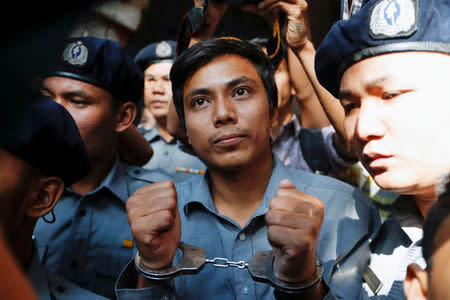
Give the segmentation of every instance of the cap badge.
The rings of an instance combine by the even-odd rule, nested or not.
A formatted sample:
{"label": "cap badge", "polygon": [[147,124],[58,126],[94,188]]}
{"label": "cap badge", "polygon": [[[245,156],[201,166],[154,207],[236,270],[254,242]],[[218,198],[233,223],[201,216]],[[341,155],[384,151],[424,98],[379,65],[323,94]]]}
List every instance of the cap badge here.
{"label": "cap badge", "polygon": [[167,42],[165,41],[161,41],[156,47],[155,52],[157,56],[161,58],[168,57],[172,56],[172,49],[171,45]]}
{"label": "cap badge", "polygon": [[71,43],[67,45],[63,53],[63,56],[64,60],[73,65],[84,65],[87,61],[88,56],[88,52],[87,48],[83,45],[82,41],[76,41],[78,42]]}
{"label": "cap badge", "polygon": [[417,0],[381,0],[370,9],[369,16],[369,32],[372,38],[376,40],[379,39],[385,39],[407,37],[414,33],[417,29],[418,9],[418,4]]}

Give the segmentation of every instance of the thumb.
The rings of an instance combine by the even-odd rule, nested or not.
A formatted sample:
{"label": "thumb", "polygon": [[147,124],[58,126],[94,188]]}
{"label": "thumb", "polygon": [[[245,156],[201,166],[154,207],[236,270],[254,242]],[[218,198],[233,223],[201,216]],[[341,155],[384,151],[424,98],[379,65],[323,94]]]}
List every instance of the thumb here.
{"label": "thumb", "polygon": [[283,179],[279,184],[279,189],[296,189],[295,185],[288,179]]}

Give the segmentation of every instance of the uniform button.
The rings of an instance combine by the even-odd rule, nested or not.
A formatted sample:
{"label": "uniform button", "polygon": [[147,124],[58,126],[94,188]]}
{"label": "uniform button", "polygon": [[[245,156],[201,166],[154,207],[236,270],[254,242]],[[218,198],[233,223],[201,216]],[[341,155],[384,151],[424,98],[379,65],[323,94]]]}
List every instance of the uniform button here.
{"label": "uniform button", "polygon": [[86,215],[86,209],[81,209],[79,213],[80,216],[83,217]]}
{"label": "uniform button", "polygon": [[134,173],[138,175],[142,172],[141,171],[137,169],[133,171],[135,172]]}
{"label": "uniform button", "polygon": [[72,261],[71,263],[71,267],[73,268],[77,268],[78,267],[78,263],[76,261]]}
{"label": "uniform button", "polygon": [[60,285],[56,287],[56,290],[57,292],[62,294],[65,293],[65,288],[62,286]]}
{"label": "uniform button", "polygon": [[166,294],[167,295],[163,295],[161,298],[161,300],[169,300],[169,296]]}
{"label": "uniform button", "polygon": [[246,240],[246,235],[243,233],[242,232],[239,236],[239,239],[242,241]]}
{"label": "uniform button", "polygon": [[244,294],[248,294],[249,292],[249,288],[246,286],[245,285],[242,289],[242,291]]}
{"label": "uniform button", "polygon": [[163,153],[166,155],[170,154],[166,151]]}

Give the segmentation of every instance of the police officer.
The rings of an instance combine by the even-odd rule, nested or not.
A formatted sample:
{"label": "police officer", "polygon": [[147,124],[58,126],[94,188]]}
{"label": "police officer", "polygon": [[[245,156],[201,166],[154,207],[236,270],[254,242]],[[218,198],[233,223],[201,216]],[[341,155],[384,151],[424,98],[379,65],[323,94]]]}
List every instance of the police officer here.
{"label": "police officer", "polygon": [[[25,102],[2,118],[0,129],[0,164],[2,168],[0,175],[0,184],[1,226],[10,247],[17,260],[26,273],[39,299],[107,299],[81,288],[49,271],[40,263],[35,242],[32,238],[34,228],[37,220],[51,211],[64,191],[64,185],[70,185],[89,173],[91,167],[88,156],[74,120],[68,112],[60,105],[46,97],[41,96],[29,103]],[[19,299],[24,299],[25,293]]]}
{"label": "police officer", "polygon": [[138,52],[134,59],[144,74],[144,91],[143,96],[146,110],[149,110],[155,119],[155,125],[151,128],[143,131],[144,136],[150,144],[154,152],[152,159],[143,167],[149,169],[161,168],[165,170],[177,181],[182,180],[203,172],[205,168],[204,164],[193,154],[181,150],[177,141],[168,131],[167,127],[169,107],[172,102],[172,87],[169,75],[170,70],[176,57],[176,43],[170,40],[153,43],[145,47]]}
{"label": "police officer", "polygon": [[357,14],[346,21],[339,21],[332,28],[318,50],[315,59],[317,76],[323,86],[333,95],[338,98],[345,111],[344,127],[351,147],[369,173],[381,188],[402,194],[393,205],[393,211],[383,225],[377,237],[371,244],[372,253],[370,262],[364,277],[364,295],[375,298],[388,296],[397,299],[404,299],[403,282],[408,264],[416,263],[423,269],[426,264],[421,254],[422,226],[423,220],[436,197],[435,188],[441,176],[450,170],[449,140],[450,126],[449,78],[450,62],[450,9],[449,2],[444,0],[423,1],[419,0],[369,1]]}
{"label": "police officer", "polygon": [[134,253],[134,244],[128,223],[126,212],[126,200],[136,189],[157,181],[169,178],[166,174],[131,166],[121,161],[116,149],[117,135],[132,126],[136,113],[136,103],[141,95],[143,87],[143,76],[138,67],[119,44],[110,40],[91,37],[73,37],[65,41],[54,64],[50,67],[42,82],[42,93],[48,96],[65,107],[76,121],[92,164],[92,171],[80,180],[65,188],[63,196],[54,209],[55,219],[50,214],[47,218],[52,224],[39,220],[36,226],[35,233],[40,258],[47,268],[62,275],[67,279],[89,290],[107,297],[113,297],[115,280],[122,268]]}

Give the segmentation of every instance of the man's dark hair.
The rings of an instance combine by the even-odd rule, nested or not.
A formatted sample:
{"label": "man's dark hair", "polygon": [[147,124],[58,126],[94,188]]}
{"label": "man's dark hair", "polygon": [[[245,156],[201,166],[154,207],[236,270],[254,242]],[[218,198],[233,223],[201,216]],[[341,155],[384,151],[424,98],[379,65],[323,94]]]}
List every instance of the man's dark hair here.
{"label": "man's dark hair", "polygon": [[432,264],[432,259],[433,253],[435,249],[435,235],[439,228],[446,218],[450,217],[450,172],[444,178],[442,182],[438,185],[437,192],[438,198],[432,205],[425,219],[423,229],[424,232],[422,250],[424,259],[427,263],[427,268],[431,270]]}
{"label": "man's dark hair", "polygon": [[234,54],[249,60],[253,65],[257,71],[263,83],[269,103],[270,112],[272,115],[273,109],[277,107],[278,100],[276,84],[273,75],[273,67],[266,55],[259,47],[246,41],[240,41],[228,38],[220,39],[209,39],[196,44],[182,52],[171,68],[170,77],[172,83],[173,97],[175,107],[180,120],[181,126],[185,129],[185,121],[183,101],[183,97],[184,85],[199,69],[214,59],[224,55]]}

